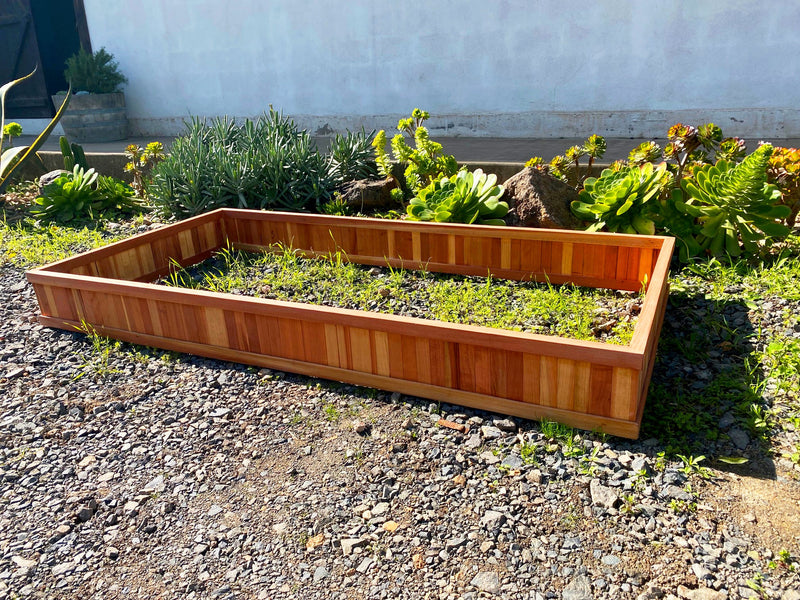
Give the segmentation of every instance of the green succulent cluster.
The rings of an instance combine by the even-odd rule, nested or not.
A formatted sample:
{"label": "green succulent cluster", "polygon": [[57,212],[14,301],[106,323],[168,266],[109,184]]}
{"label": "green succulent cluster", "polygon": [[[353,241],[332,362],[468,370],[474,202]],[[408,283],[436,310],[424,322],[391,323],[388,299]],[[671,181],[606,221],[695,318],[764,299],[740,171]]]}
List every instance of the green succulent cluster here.
{"label": "green succulent cluster", "polygon": [[[405,165],[404,175],[406,186],[414,195],[422,188],[443,177],[450,177],[458,171],[458,164],[453,155],[444,155],[442,145],[430,139],[429,132],[422,124],[430,117],[428,112],[415,108],[409,118],[399,120],[397,128],[400,132],[393,137],[390,144],[393,158],[397,162]],[[376,134],[372,143],[379,172],[386,177],[392,177],[392,164],[386,149],[386,133],[383,129]],[[404,133],[414,139],[414,148],[406,143]]]}
{"label": "green succulent cluster", "polygon": [[744,250],[750,253],[758,252],[760,243],[768,245],[775,238],[785,237],[791,230],[779,220],[789,217],[790,207],[778,203],[781,197],[780,190],[767,182],[767,168],[774,147],[766,143],[738,164],[722,160],[713,165],[694,166],[691,175],[680,182],[680,193],[675,195],[675,206],[681,212],[697,220],[701,228],[695,239],[699,248],[715,255],[726,253],[732,256],[740,256]]}
{"label": "green succulent cluster", "polygon": [[132,188],[123,182],[112,177],[99,176],[94,169],[84,170],[80,165],[75,165],[72,171],[63,174],[44,187],[43,194],[34,201],[35,205],[31,209],[32,214],[44,221],[56,221],[64,223],[75,220],[89,219],[113,212],[118,213],[134,212],[141,209],[141,204]]}
{"label": "green succulent cluster", "polygon": [[640,166],[625,167],[617,171],[605,168],[599,178],[589,178],[584,181],[584,187],[579,194],[580,200],[571,202],[571,211],[581,220],[593,222],[589,227],[589,231],[605,230],[613,232],[655,234],[655,224],[654,217],[657,210],[653,201],[671,180],[665,162],[655,166],[651,162]]}
{"label": "green succulent cluster", "polygon": [[504,187],[496,184],[497,178],[495,174],[487,175],[479,168],[472,172],[462,170],[450,177],[443,177],[420,189],[418,195],[411,200],[406,211],[410,220],[443,222],[474,223],[489,225],[504,225],[503,217],[509,212],[508,204],[500,200],[504,192]]}

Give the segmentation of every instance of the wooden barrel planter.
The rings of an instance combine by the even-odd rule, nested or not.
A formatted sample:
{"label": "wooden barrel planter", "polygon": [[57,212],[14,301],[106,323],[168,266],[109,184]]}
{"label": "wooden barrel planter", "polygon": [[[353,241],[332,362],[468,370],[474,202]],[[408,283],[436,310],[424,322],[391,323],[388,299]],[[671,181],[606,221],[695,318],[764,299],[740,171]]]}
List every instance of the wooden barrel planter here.
{"label": "wooden barrel planter", "polygon": [[[103,335],[135,343],[384,389],[526,418],[555,420],[573,426],[633,438],[638,435],[668,293],[667,275],[675,240],[663,237],[414,222],[226,209],[221,209],[27,272],[39,300],[42,324],[74,331],[86,322]],[[352,262],[453,273],[521,280],[529,279],[632,291],[647,290],[630,345],[624,346],[366,312],[155,285],[151,283],[175,267],[198,263],[229,244],[238,249],[263,250],[276,243],[288,244],[310,257],[340,251]]]}
{"label": "wooden barrel planter", "polygon": [[[67,137],[72,141],[81,143],[114,141],[126,139],[128,127],[124,93],[120,92],[100,94],[74,94],[60,122]],[[56,106],[60,106],[64,98],[62,94],[53,96],[53,101]]]}

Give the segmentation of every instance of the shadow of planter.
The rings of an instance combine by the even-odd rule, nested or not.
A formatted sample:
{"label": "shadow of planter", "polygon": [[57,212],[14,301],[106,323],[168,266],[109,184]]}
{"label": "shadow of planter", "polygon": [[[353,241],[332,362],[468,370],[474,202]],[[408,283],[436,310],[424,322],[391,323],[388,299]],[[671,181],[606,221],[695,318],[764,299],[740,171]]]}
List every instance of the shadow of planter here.
{"label": "shadow of planter", "polygon": [[[67,137],[72,141],[80,143],[116,141],[127,138],[127,120],[124,93],[120,92],[100,94],[77,94],[73,95],[68,109],[61,118],[61,123]],[[64,94],[52,96],[54,102],[58,107],[64,98]]]}

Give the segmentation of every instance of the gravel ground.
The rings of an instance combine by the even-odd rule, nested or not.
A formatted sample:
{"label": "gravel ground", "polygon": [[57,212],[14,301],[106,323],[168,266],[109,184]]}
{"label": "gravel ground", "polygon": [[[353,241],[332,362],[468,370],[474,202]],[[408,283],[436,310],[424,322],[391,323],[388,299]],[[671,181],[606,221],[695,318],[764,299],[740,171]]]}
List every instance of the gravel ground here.
{"label": "gravel ground", "polygon": [[[588,434],[554,436],[535,423],[394,394],[205,359],[94,341],[82,334],[44,328],[36,322],[37,304],[20,268],[0,267],[0,396],[0,598],[379,598],[508,599],[669,598],[710,599],[760,597],[800,600],[798,571],[800,496],[797,467],[759,446],[727,411],[718,420],[719,439],[699,442],[708,456],[745,455],[749,464],[714,471],[712,480],[684,472],[682,463],[658,459],[665,446],[649,424],[639,442]],[[719,352],[699,367],[666,347],[653,377],[656,384],[683,368],[688,381],[701,383],[731,360]],[[673,333],[686,325],[702,305],[671,304],[665,330]],[[735,312],[732,317],[785,328],[785,305],[754,314]],[[777,444],[796,442],[789,430]]]}

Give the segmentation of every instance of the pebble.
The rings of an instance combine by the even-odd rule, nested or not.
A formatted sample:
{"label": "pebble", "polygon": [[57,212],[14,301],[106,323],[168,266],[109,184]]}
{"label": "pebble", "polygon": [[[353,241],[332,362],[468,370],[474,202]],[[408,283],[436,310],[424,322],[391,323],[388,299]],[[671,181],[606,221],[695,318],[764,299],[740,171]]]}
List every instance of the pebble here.
{"label": "pebble", "polygon": [[591,587],[591,582],[588,577],[584,575],[580,575],[569,582],[565,587],[562,593],[562,600],[593,600],[593,597]]}
{"label": "pebble", "polygon": [[499,578],[496,572],[487,571],[477,573],[470,583],[473,586],[484,592],[492,594],[498,594],[501,590]]}

